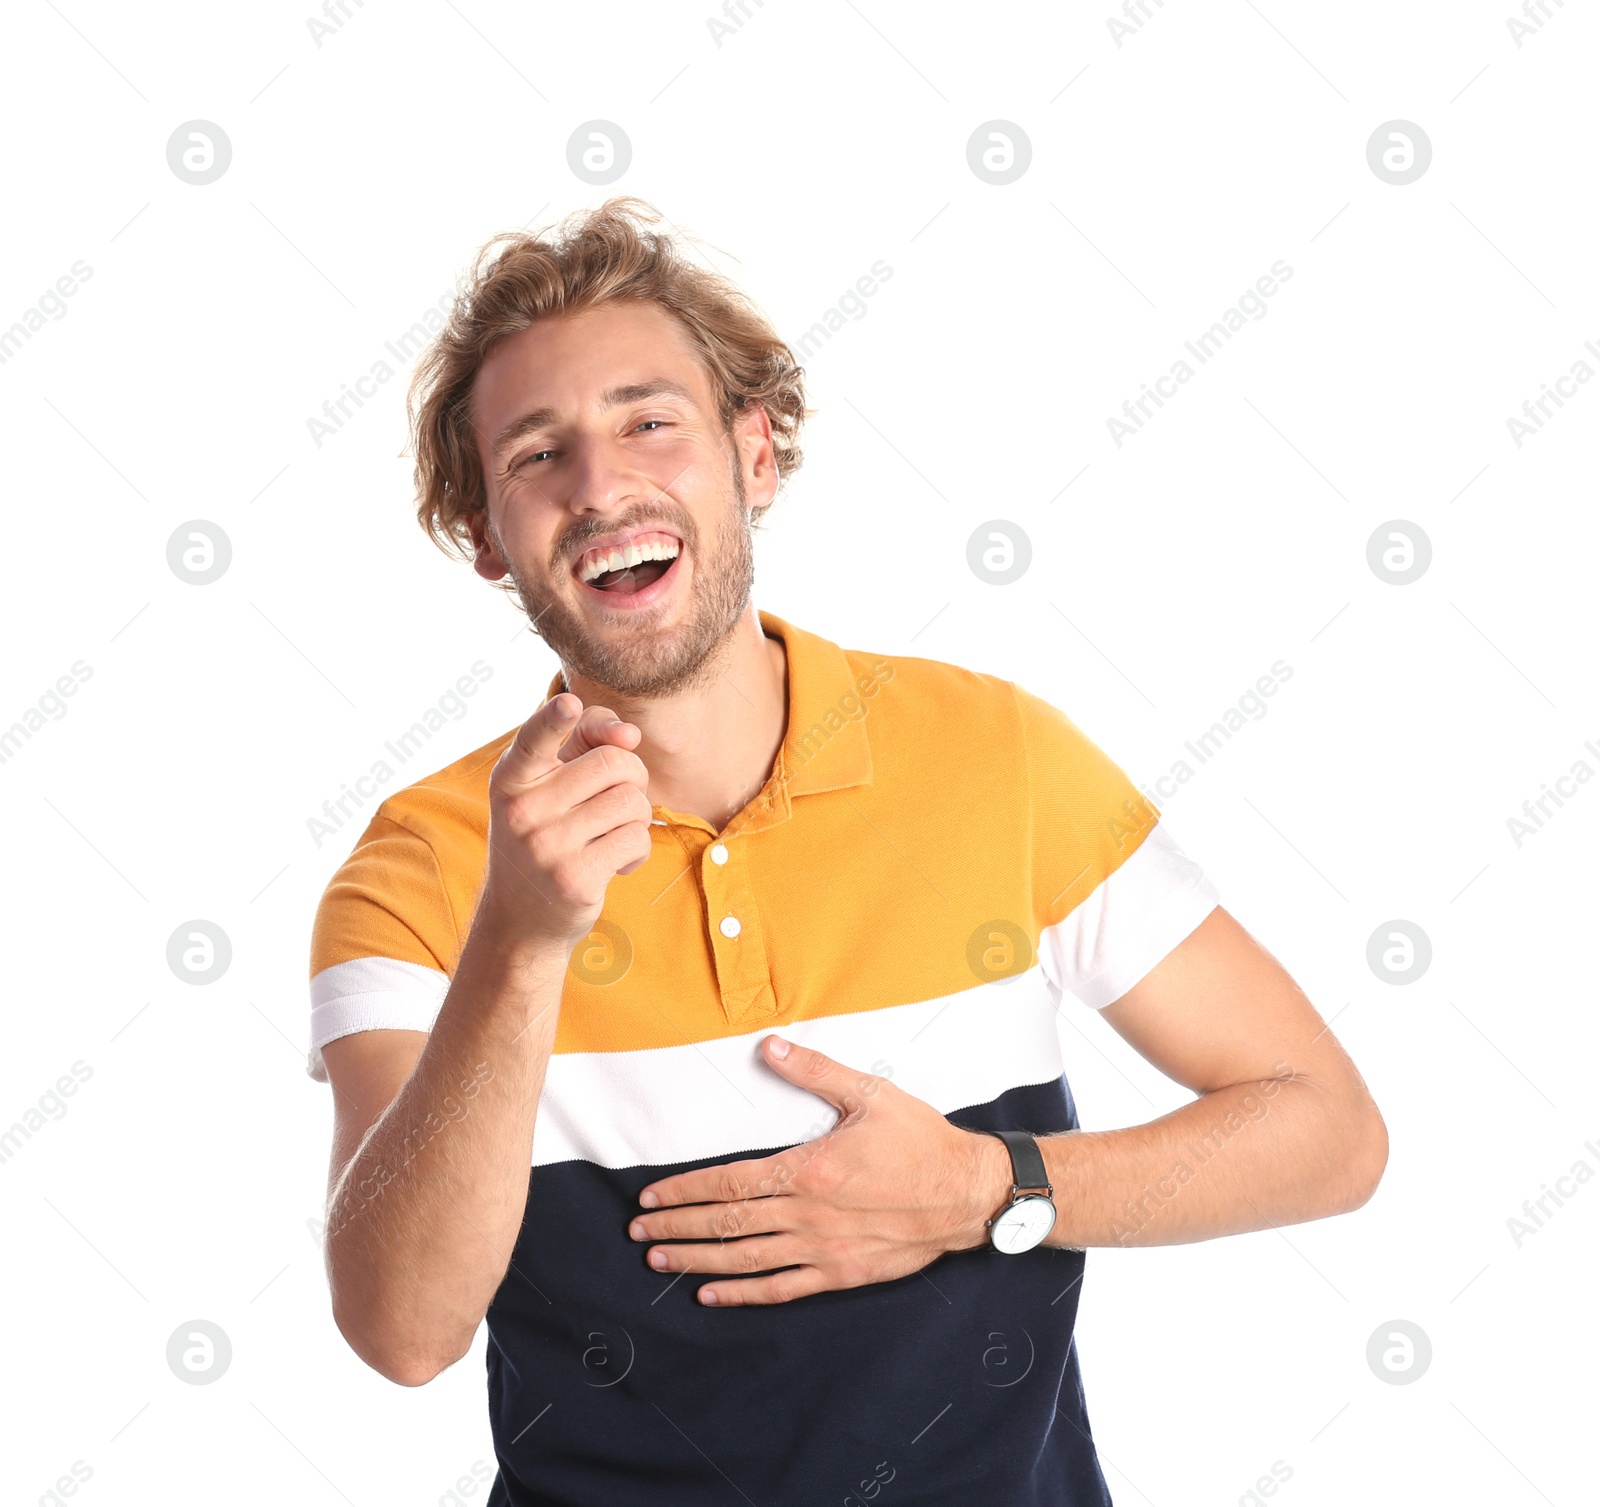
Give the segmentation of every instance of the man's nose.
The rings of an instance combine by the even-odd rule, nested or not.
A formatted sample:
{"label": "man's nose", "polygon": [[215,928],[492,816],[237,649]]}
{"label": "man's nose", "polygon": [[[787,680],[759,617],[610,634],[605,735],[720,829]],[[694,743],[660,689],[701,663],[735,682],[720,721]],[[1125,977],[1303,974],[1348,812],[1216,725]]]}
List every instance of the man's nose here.
{"label": "man's nose", "polygon": [[573,512],[613,515],[623,512],[649,495],[643,481],[621,448],[604,440],[591,437],[575,441],[570,448],[566,479],[567,485],[564,505]]}

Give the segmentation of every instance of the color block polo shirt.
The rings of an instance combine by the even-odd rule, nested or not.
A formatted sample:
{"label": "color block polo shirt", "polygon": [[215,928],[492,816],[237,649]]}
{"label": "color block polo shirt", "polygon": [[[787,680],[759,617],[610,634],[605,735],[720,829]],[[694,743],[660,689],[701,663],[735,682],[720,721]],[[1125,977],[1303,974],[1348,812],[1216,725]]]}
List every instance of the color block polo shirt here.
{"label": "color block polo shirt", "polygon": [[[1013,682],[930,659],[852,651],[761,611],[762,629],[786,648],[789,719],[767,784],[720,832],[699,817],[656,806],[648,861],[610,884],[596,929],[573,951],[535,1128],[524,1220],[508,1270],[486,1314],[488,1390],[498,1467],[490,1505],[889,1502],[1077,1506],[1110,1502],[1094,1449],[1072,1336],[1086,1256],[1054,1246],[1010,1256],[983,1245],[894,1280],[764,1306],[707,1308],[695,1298],[708,1273],[656,1273],[626,1230],[642,1187],[672,1173],[769,1155],[827,1133],[837,1112],[764,1065],[758,1042],[773,1030],[921,1097],[959,1126],[1050,1134],[1078,1126],[1057,1029],[1057,1010],[1111,1004],[1190,934],[1218,902],[1218,892],[1124,772],[1061,712]],[[431,1029],[474,913],[485,865],[488,775],[515,730],[385,800],[321,898],[312,939],[310,1075],[323,1081],[322,1046],[361,1029]]]}

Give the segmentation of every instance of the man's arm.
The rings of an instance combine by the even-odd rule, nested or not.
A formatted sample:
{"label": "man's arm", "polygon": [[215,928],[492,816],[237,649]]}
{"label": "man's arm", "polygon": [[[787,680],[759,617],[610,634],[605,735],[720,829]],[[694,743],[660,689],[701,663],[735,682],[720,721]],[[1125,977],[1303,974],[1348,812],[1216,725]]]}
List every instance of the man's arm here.
{"label": "man's arm", "polygon": [[535,1117],[554,1040],[568,956],[599,915],[609,879],[638,869],[650,852],[648,778],[642,762],[622,744],[637,742],[639,729],[594,706],[573,721],[582,704],[566,692],[550,699],[520,730],[489,776],[489,855],[477,912],[431,1032],[376,1030],[338,1038],[321,1048],[337,1106],[324,1248],[336,1323],[354,1350],[380,1373],[401,1384],[421,1385],[465,1354],[509,1264],[526,1207]]}
{"label": "man's arm", "polygon": [[[1148,1124],[1108,1132],[1077,1132],[1039,1138],[1060,1213],[1047,1245],[1082,1246],[1174,1244],[1319,1218],[1359,1208],[1373,1194],[1387,1161],[1387,1129],[1357,1069],[1289,973],[1221,906],[1130,991],[1100,1013],[1151,1064],[1201,1097]],[[983,1137],[996,1143],[1003,1201],[1010,1184],[1009,1159],[996,1137]]]}
{"label": "man's arm", "polygon": [[486,927],[473,927],[431,1033],[378,1029],[327,1042],[322,1051],[337,1105],[324,1250],[336,1323],[355,1352],[390,1380],[420,1386],[465,1354],[511,1259],[526,1204],[534,1120],[555,1032],[566,957],[498,944]]}
{"label": "man's arm", "polygon": [[[1220,906],[1136,986],[1102,1013],[1155,1066],[1202,1097],[1149,1124],[1112,1132],[1075,1132],[1039,1138],[1060,1213],[1048,1243],[1066,1246],[1179,1243],[1332,1215],[1358,1207],[1371,1196],[1387,1160],[1387,1132],[1360,1075],[1288,973]],[[640,1190],[646,1212],[633,1221],[634,1239],[701,1241],[652,1247],[652,1266],[736,1277],[701,1286],[700,1301],[728,1305],[772,1302],[909,1275],[943,1253],[987,1244],[985,1222],[1005,1205],[1013,1182],[1009,1155],[998,1137],[961,1128],[888,1080],[836,1062],[820,1053],[770,1037],[763,1043],[767,1062],[784,1078],[822,1097],[840,1111],[839,1124],[817,1139],[773,1156],[677,1174]]]}

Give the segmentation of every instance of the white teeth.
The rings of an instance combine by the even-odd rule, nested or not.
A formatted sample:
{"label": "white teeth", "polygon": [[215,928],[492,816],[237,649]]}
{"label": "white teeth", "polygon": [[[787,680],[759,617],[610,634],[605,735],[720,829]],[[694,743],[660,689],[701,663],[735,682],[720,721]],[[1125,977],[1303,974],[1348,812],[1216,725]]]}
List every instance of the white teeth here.
{"label": "white teeth", "polygon": [[653,539],[641,544],[630,543],[621,549],[611,549],[604,553],[592,552],[585,556],[578,573],[581,581],[589,584],[602,573],[633,567],[647,560],[671,560],[677,558],[680,548],[676,541]]}

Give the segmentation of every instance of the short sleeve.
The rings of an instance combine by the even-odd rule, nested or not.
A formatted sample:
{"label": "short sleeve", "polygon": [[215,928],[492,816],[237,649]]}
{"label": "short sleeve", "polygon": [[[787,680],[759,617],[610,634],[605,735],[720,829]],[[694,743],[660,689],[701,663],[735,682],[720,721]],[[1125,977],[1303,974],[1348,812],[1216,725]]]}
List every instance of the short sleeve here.
{"label": "short sleeve", "polygon": [[307,1070],[316,1081],[328,1081],[321,1049],[327,1042],[360,1031],[374,1029],[430,1030],[446,994],[460,942],[436,855],[428,841],[380,811],[326,886],[316,913],[311,942],[311,1031]]}
{"label": "short sleeve", "polygon": [[1183,852],[1161,824],[1159,811],[1117,764],[1058,709],[1015,684],[1026,758],[1034,910],[1040,964],[1053,991],[1069,993],[1098,1010],[1120,998],[1195,930],[1221,898],[1197,862]]}

